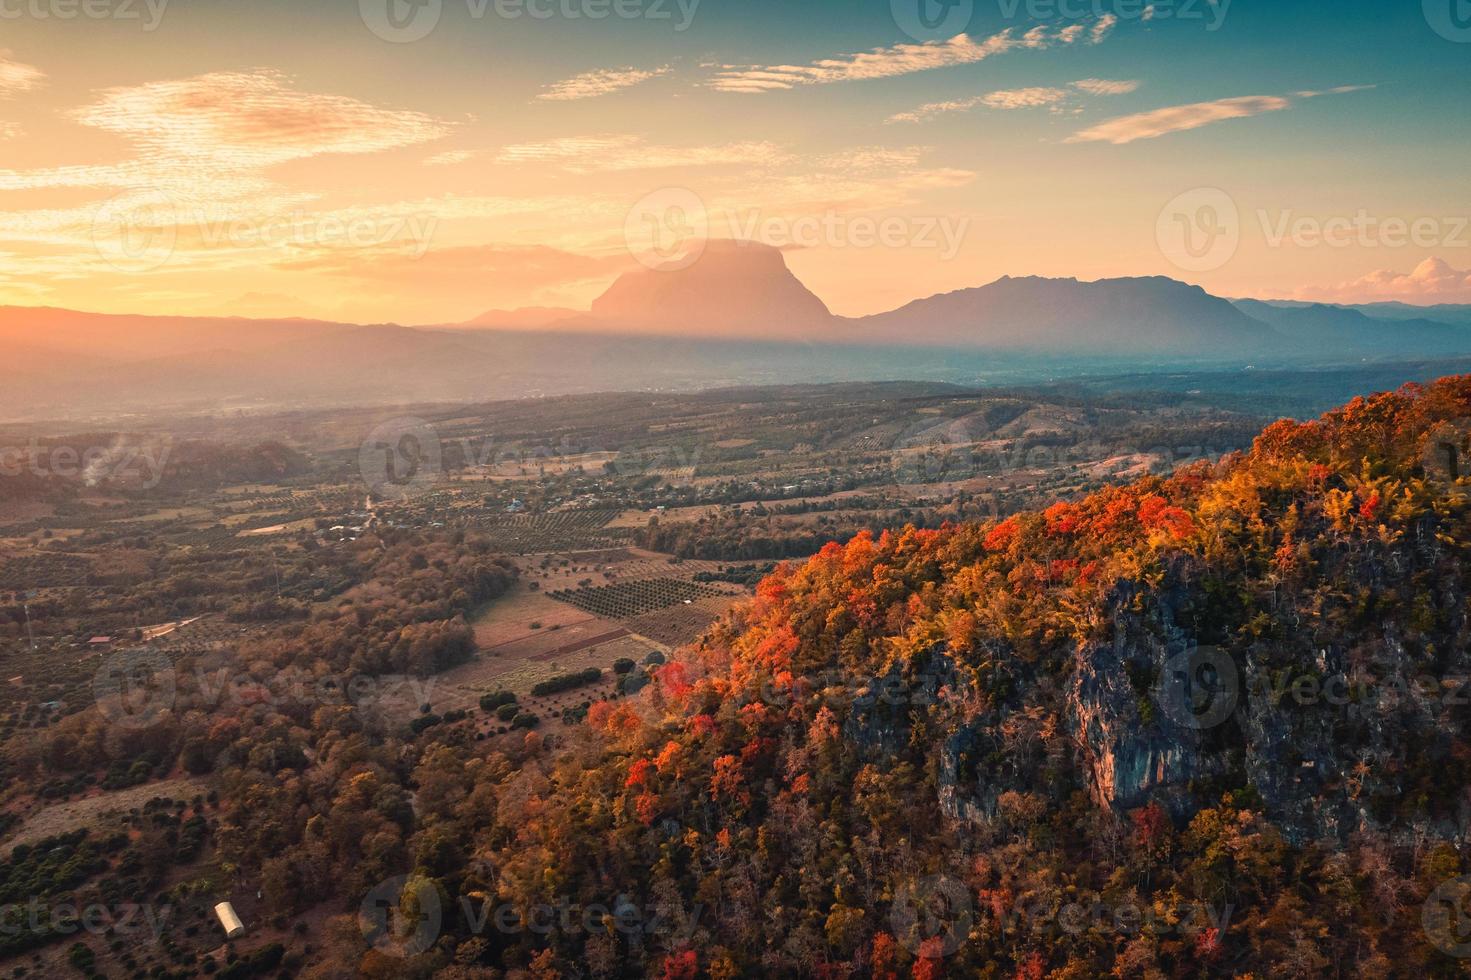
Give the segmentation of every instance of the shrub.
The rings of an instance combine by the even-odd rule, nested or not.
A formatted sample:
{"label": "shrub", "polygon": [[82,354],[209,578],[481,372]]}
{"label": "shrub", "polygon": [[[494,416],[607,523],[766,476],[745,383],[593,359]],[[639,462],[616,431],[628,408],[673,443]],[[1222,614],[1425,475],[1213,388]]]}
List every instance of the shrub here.
{"label": "shrub", "polygon": [[589,668],[582,671],[560,675],[538,683],[532,689],[532,694],[539,697],[564,691],[599,681],[602,677],[602,670],[598,668]]}
{"label": "shrub", "polygon": [[507,691],[499,691],[494,693],[483,695],[479,701],[481,709],[486,712],[490,712],[504,705],[516,703],[517,697],[514,693]]}

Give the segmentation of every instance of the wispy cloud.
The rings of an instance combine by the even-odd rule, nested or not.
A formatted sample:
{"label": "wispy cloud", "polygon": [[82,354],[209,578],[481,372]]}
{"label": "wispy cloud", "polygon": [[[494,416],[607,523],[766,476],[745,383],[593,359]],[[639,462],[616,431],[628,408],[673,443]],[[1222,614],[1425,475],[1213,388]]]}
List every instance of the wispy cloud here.
{"label": "wispy cloud", "polygon": [[1106,14],[1091,25],[1073,24],[1058,31],[1041,26],[1020,34],[1012,28],[979,40],[963,34],[942,42],[909,43],[836,58],[820,60],[807,65],[727,66],[716,75],[712,85],[719,91],[750,94],[789,89],[797,86],[894,77],[940,68],[976,63],[996,55],[1018,50],[1040,50],[1059,45],[1065,46],[1084,41],[1097,45],[1107,36],[1118,19]]}
{"label": "wispy cloud", "polygon": [[75,122],[122,136],[138,152],[118,162],[20,171],[0,170],[0,191],[63,187],[151,188],[216,201],[257,193],[269,185],[262,171],[274,165],[320,155],[372,153],[428,142],[448,134],[452,125],[419,112],[386,109],[346,97],[309,93],[293,88],[282,73],[263,70],[214,74],[103,91],[100,100],[71,114]]}
{"label": "wispy cloud", "polygon": [[1007,110],[1042,107],[1055,105],[1068,97],[1068,92],[1064,89],[1044,87],[1031,87],[1013,90],[1003,90],[990,93],[981,98],[981,104],[991,108]]}
{"label": "wispy cloud", "polygon": [[1376,85],[1345,85],[1323,90],[1306,90],[1295,93],[1298,98],[1308,99],[1328,95],[1345,94],[1375,89]]}
{"label": "wispy cloud", "polygon": [[619,69],[608,69],[589,71],[555,83],[536,97],[541,101],[569,101],[598,97],[629,88],[651,79],[669,74],[673,69],[668,65],[657,68],[645,70],[631,67]]}
{"label": "wispy cloud", "polygon": [[424,161],[426,165],[435,166],[447,166],[466,162],[475,157],[476,153],[470,150],[452,150],[432,155]]}
{"label": "wispy cloud", "polygon": [[1249,117],[1287,109],[1294,105],[1293,98],[1306,99],[1333,94],[1341,94],[1375,88],[1370,86],[1342,86],[1328,90],[1297,92],[1293,97],[1279,96],[1248,96],[1170,107],[1111,119],[1078,132],[1064,141],[1070,143],[1101,141],[1118,145],[1199,128],[1219,121]]}
{"label": "wispy cloud", "polygon": [[760,141],[750,141],[682,147],[650,144],[635,135],[600,135],[585,137],[571,137],[509,145],[499,152],[496,162],[504,164],[554,163],[571,173],[587,173],[669,168],[735,165],[774,165],[786,159],[788,154],[774,143]]}
{"label": "wispy cloud", "polygon": [[450,125],[422,113],[382,108],[347,97],[302,92],[293,88],[283,74],[268,69],[251,72],[225,72],[105,91],[100,101],[74,115],[80,123],[125,136],[151,151],[186,158],[202,158],[245,166],[264,166],[323,154],[376,152],[431,141],[449,133]]}
{"label": "wispy cloud", "polygon": [[40,86],[46,77],[43,72],[32,66],[8,60],[8,52],[0,51],[0,98],[6,97],[30,91]]}
{"label": "wispy cloud", "polygon": [[1065,142],[1074,143],[1097,141],[1124,144],[1143,139],[1151,139],[1171,133],[1199,128],[1223,120],[1249,117],[1289,108],[1292,104],[1291,99],[1275,96],[1248,96],[1165,108],[1111,119],[1070,136]]}
{"label": "wispy cloud", "polygon": [[1073,83],[1074,87],[1090,95],[1103,96],[1110,96],[1128,94],[1138,90],[1142,83],[1136,80],[1113,80],[1090,78],[1079,80]]}
{"label": "wispy cloud", "polygon": [[[928,103],[915,109],[893,115],[887,119],[887,123],[918,123],[946,113],[968,111],[982,106],[1000,110],[1010,110],[1049,107],[1058,112],[1074,93],[1067,89],[1055,87],[1028,87],[1014,90],[1000,90],[969,98]],[[1110,81],[1098,79],[1085,79],[1072,83],[1073,88],[1089,95],[1116,95],[1134,91],[1141,83],[1134,81]]]}
{"label": "wispy cloud", "polygon": [[190,254],[191,268],[258,267],[263,257],[277,252],[352,246],[347,236],[331,231],[356,220],[363,229],[383,219],[385,231],[371,240],[390,240],[399,235],[393,203],[377,208],[320,210],[320,194],[284,186],[271,171],[276,165],[327,154],[366,154],[426,143],[447,134],[453,125],[422,113],[384,108],[351,98],[300,91],[282,73],[264,71],[220,73],[104,90],[95,102],[69,114],[73,122],[120,136],[130,148],[115,161],[23,170],[0,170],[0,190],[79,188],[103,190],[105,198],[58,208],[0,212],[0,235],[9,240],[79,250],[65,256],[73,276],[107,270],[97,232],[117,224],[148,229],[173,242],[172,255]]}

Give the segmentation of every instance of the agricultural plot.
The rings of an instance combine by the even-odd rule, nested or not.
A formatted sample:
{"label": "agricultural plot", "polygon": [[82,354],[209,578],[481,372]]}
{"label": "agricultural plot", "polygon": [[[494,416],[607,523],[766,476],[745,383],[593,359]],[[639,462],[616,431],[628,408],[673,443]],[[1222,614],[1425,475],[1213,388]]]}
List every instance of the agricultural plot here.
{"label": "agricultural plot", "polygon": [[[655,650],[649,643],[631,635],[626,629],[615,629],[612,633],[592,636],[579,643],[566,644],[531,657],[492,656],[485,652],[476,660],[429,679],[426,685],[427,699],[436,713],[460,709],[476,714],[481,695],[504,691],[516,692],[522,707],[539,715],[545,724],[585,700],[595,700],[612,695],[617,678],[610,669],[617,659],[628,658],[639,662]],[[591,667],[602,669],[604,675],[598,682],[540,697],[529,694],[536,684],[561,675]],[[497,725],[491,716],[481,719],[482,728],[493,730]]]}
{"label": "agricultural plot", "polygon": [[698,600],[723,596],[728,594],[713,585],[671,578],[655,578],[573,590],[557,590],[551,597],[606,619],[628,620],[671,607],[690,604]]}
{"label": "agricultural plot", "polygon": [[10,558],[0,565],[0,589],[13,590],[31,590],[49,587],[84,586],[93,570],[92,558],[81,554],[50,551],[37,551]]}
{"label": "agricultural plot", "polygon": [[738,597],[723,593],[718,596],[699,599],[687,605],[682,604],[637,617],[628,621],[627,626],[633,632],[670,648],[676,648],[694,642],[719,618],[729,610]]}
{"label": "agricultural plot", "polygon": [[141,807],[150,800],[161,797],[184,800],[206,793],[209,788],[207,781],[200,777],[184,776],[111,791],[93,790],[84,798],[44,806],[26,816],[18,828],[0,843],[0,857],[7,857],[18,844],[34,842],[85,827],[96,827],[104,814],[125,813],[132,809]]}
{"label": "agricultural plot", "polygon": [[507,515],[486,520],[480,527],[501,550],[514,554],[531,554],[617,545],[629,535],[627,529],[614,529],[607,526],[619,512],[611,510],[570,510],[536,515]]}

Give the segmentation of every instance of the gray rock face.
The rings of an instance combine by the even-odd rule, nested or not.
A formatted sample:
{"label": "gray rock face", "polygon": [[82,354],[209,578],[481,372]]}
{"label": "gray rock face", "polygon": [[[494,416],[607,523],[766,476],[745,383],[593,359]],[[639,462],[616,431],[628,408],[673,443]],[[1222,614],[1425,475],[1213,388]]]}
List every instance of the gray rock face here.
{"label": "gray rock face", "polygon": [[1168,568],[1161,584],[1145,590],[1124,583],[1113,598],[1112,638],[1059,650],[1050,667],[1025,665],[1002,649],[987,659],[1015,671],[997,691],[971,700],[970,675],[942,646],[919,658],[906,677],[896,669],[872,684],[917,695],[898,704],[882,697],[856,700],[844,727],[847,736],[876,758],[906,755],[929,764],[944,811],[955,821],[981,823],[995,818],[1003,795],[1024,792],[1061,804],[1075,791],[1121,813],[1156,801],[1181,822],[1229,794],[1240,804],[1265,812],[1290,841],[1343,840],[1356,831],[1405,829],[1443,839],[1465,839],[1471,826],[1471,804],[1455,779],[1437,780],[1442,768],[1457,766],[1471,719],[1471,645],[1464,641],[1466,592],[1428,534],[1408,546],[1336,551],[1320,556],[1322,577],[1415,598],[1415,616],[1396,611],[1365,632],[1348,631],[1355,606],[1349,589],[1269,590],[1249,598],[1260,628],[1250,643],[1235,638],[1206,646],[1187,624],[1202,618],[1209,591],[1207,569],[1187,562]]}

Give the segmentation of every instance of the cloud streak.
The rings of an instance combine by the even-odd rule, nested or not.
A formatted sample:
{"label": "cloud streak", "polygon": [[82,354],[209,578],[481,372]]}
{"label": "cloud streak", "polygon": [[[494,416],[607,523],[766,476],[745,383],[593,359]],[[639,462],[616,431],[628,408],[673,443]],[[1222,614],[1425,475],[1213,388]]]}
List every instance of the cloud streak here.
{"label": "cloud streak", "polygon": [[378,152],[430,141],[448,134],[450,125],[419,112],[386,109],[346,97],[302,92],[291,87],[282,72],[263,70],[251,72],[221,72],[180,80],[107,90],[99,102],[74,114],[79,123],[124,136],[150,151],[187,159],[206,159],[234,166],[266,166],[323,154]]}
{"label": "cloud streak", "polygon": [[1137,80],[1114,80],[1090,78],[1079,80],[1073,83],[1074,87],[1088,94],[1098,96],[1113,96],[1133,93],[1139,89],[1142,83]]}
{"label": "cloud streak", "polygon": [[762,141],[747,141],[722,144],[681,147],[649,144],[641,137],[630,135],[600,135],[587,137],[572,137],[509,145],[499,152],[496,162],[503,164],[553,163],[572,173],[616,172],[649,169],[738,165],[771,166],[781,163],[788,158],[788,153],[773,143]]}
{"label": "cloud streak", "polygon": [[1117,17],[1106,15],[1091,25],[1073,24],[1058,31],[1039,26],[1020,35],[1012,28],[979,40],[963,33],[943,42],[909,43],[836,58],[820,60],[807,65],[727,66],[717,74],[711,85],[722,92],[752,94],[791,89],[799,86],[887,78],[942,68],[976,63],[997,55],[1019,50],[1039,50],[1083,42],[1097,44],[1106,38],[1117,22]]}
{"label": "cloud streak", "polygon": [[1221,121],[1251,117],[1267,113],[1286,110],[1294,105],[1293,98],[1304,99],[1371,89],[1375,86],[1344,86],[1323,91],[1296,92],[1294,97],[1278,96],[1245,96],[1170,107],[1114,118],[1085,129],[1069,137],[1066,143],[1105,142],[1119,145],[1199,128]]}
{"label": "cloud streak", "polygon": [[38,69],[32,66],[8,60],[6,56],[7,52],[0,51],[0,98],[8,97],[34,90],[42,84],[46,76]]}
{"label": "cloud streak", "polygon": [[[1014,90],[1000,90],[969,98],[924,104],[916,109],[893,115],[887,119],[887,123],[918,123],[946,113],[966,111],[982,106],[999,110],[1013,110],[1044,107],[1051,107],[1056,110],[1070,99],[1073,93],[1067,89],[1054,87],[1028,87]],[[1090,95],[1115,95],[1134,91],[1141,83],[1134,81],[1109,81],[1097,79],[1085,79],[1072,83],[1072,88]]]}
{"label": "cloud streak", "polygon": [[595,70],[577,75],[550,85],[536,99],[544,101],[572,101],[603,96],[632,87],[654,78],[669,75],[673,68],[666,66],[648,70],[632,68]]}

